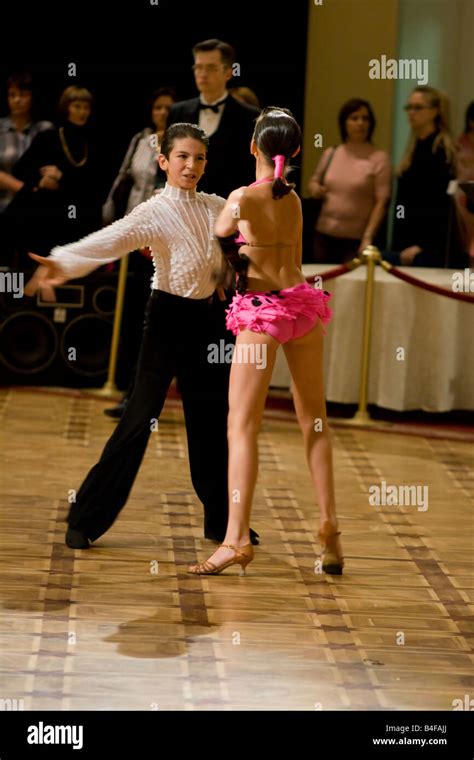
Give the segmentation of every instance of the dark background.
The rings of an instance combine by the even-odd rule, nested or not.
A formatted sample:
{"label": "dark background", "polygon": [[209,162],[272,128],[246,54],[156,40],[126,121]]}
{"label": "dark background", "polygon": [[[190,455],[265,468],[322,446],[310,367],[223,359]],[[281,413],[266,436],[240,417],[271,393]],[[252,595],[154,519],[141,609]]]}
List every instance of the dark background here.
{"label": "dark background", "polygon": [[[197,94],[191,69],[193,61],[191,48],[198,41],[217,36],[235,46],[242,75],[231,81],[230,86],[249,86],[255,91],[262,105],[280,105],[290,108],[299,122],[303,121],[308,0],[296,0],[290,5],[245,0],[237,2],[181,2],[174,0],[159,0],[159,5],[151,5],[149,0],[138,0],[122,2],[64,2],[60,6],[50,2],[24,3],[4,8],[0,71],[0,116],[7,113],[5,80],[12,71],[27,68],[34,76],[38,92],[38,117],[56,121],[56,103],[62,90],[72,84],[88,87],[94,95],[95,103],[92,120],[103,156],[105,172],[112,180],[133,134],[142,129],[147,123],[147,99],[156,87],[170,85],[176,87],[178,99],[187,99]],[[68,77],[68,63],[76,63],[77,77]],[[291,178],[298,183],[300,171],[295,171]]]}

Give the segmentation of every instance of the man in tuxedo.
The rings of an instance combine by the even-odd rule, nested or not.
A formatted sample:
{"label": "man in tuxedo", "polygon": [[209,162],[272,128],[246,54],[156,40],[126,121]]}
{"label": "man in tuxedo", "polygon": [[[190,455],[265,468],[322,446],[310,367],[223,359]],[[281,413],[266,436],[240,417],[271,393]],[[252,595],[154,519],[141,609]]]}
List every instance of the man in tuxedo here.
{"label": "man in tuxedo", "polygon": [[259,109],[238,101],[230,95],[227,85],[233,74],[232,67],[235,60],[235,52],[231,45],[217,39],[211,39],[196,44],[193,49],[194,61],[193,69],[199,96],[173,105],[168,118],[168,125],[178,122],[189,122],[198,124],[209,136],[208,162],[205,173],[200,184],[200,190],[227,198],[231,191],[241,186],[250,184],[255,178],[255,159],[250,153],[250,143]]}
{"label": "man in tuxedo", "polygon": [[[187,122],[197,124],[205,131],[209,139],[206,170],[200,181],[200,190],[227,198],[233,189],[251,184],[255,179],[255,159],[250,152],[250,145],[256,120],[260,113],[259,109],[236,100],[229,92],[226,85],[233,75],[232,66],[235,60],[235,52],[232,46],[216,38],[195,44],[193,49],[194,61],[193,69],[199,96],[173,105],[168,116],[168,126],[178,122]],[[229,301],[221,301],[214,295],[217,310],[221,310],[216,322],[218,344],[222,339],[226,344],[235,343],[235,336],[225,328],[225,310]],[[230,370],[230,364],[222,364],[222,384],[228,387]],[[251,529],[251,544],[259,544],[259,535]],[[226,446],[227,440],[224,432],[221,446]],[[227,520],[227,508],[224,515]]]}

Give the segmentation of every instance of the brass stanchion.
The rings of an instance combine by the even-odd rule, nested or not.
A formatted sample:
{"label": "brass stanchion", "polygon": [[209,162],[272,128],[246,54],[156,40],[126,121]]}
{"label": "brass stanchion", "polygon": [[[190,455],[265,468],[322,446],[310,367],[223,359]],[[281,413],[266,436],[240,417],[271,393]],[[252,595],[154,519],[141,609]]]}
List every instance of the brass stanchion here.
{"label": "brass stanchion", "polygon": [[115,378],[119,343],[127,277],[129,256],[127,255],[121,259],[120,263],[118,283],[114,317],[113,330],[108,369],[108,377],[106,382],[102,388],[93,392],[100,396],[110,397],[117,394],[118,390],[115,384]]}
{"label": "brass stanchion", "polygon": [[382,427],[391,427],[390,423],[372,420],[367,410],[369,377],[373,303],[374,293],[375,267],[382,261],[382,257],[378,248],[371,245],[366,247],[362,253],[362,258],[367,267],[367,274],[365,292],[364,317],[363,330],[362,353],[360,372],[360,380],[358,410],[352,419],[348,420],[344,420],[344,424],[358,425],[362,426],[368,423]]}
{"label": "brass stanchion", "polygon": [[367,272],[365,296],[363,334],[362,355],[360,374],[359,401],[359,406],[354,419],[355,422],[364,423],[370,421],[370,416],[367,410],[368,388],[368,381],[370,357],[372,319],[375,267],[381,259],[380,251],[374,246],[369,246],[362,251],[362,255],[367,267]]}

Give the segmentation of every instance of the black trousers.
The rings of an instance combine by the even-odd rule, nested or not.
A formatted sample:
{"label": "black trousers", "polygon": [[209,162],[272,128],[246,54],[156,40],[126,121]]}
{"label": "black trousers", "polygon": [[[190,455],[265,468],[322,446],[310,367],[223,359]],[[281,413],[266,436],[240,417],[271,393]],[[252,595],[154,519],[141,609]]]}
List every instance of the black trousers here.
{"label": "black trousers", "polygon": [[208,362],[209,344],[234,342],[234,336],[225,329],[225,305],[216,296],[203,300],[188,299],[155,290],[147,303],[143,336],[133,393],[122,417],[104,449],[99,462],[95,464],[82,484],[70,509],[68,520],[70,527],[81,530],[90,540],[95,540],[111,526],[126,502],[144,455],[149,437],[162,410],[171,381],[176,374],[183,402],[192,484],[204,507],[204,535],[222,540],[225,535],[228,513],[227,472],[228,454],[227,437],[228,393],[230,364]]}

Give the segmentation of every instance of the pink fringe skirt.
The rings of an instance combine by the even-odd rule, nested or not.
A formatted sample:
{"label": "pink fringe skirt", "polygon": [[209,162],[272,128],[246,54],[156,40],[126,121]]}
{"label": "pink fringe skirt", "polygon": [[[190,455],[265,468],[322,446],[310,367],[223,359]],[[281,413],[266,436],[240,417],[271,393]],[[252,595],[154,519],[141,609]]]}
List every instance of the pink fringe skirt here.
{"label": "pink fringe skirt", "polygon": [[303,336],[311,330],[319,320],[324,324],[329,322],[333,313],[328,304],[332,294],[314,287],[305,282],[290,288],[277,291],[261,292],[248,292],[243,295],[236,294],[226,312],[226,326],[235,335],[245,329],[258,333],[267,333],[276,339],[280,344]]}

